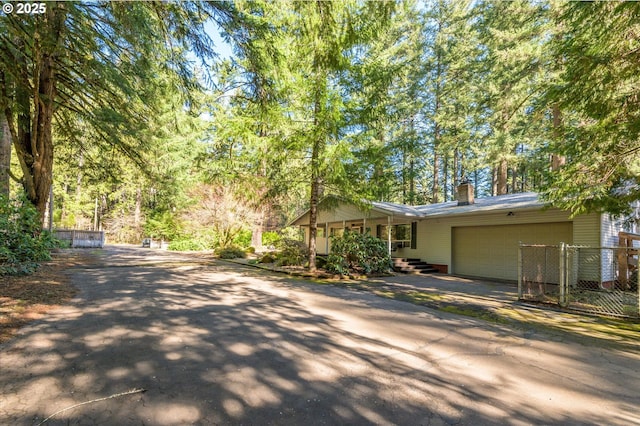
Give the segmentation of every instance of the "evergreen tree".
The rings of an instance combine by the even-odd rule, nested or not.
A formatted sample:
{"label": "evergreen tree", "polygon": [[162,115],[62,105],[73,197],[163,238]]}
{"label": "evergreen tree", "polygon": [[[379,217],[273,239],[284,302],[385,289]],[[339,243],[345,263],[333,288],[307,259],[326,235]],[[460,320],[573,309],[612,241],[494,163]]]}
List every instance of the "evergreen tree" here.
{"label": "evergreen tree", "polygon": [[[311,269],[315,268],[315,246],[318,206],[321,196],[327,192],[353,196],[349,169],[353,164],[346,123],[347,95],[349,89],[343,84],[348,73],[351,55],[373,37],[381,21],[372,23],[372,17],[385,15],[390,3],[323,2],[251,3],[246,12],[258,19],[266,18],[267,33],[237,37],[244,46],[244,51],[272,51],[270,57],[263,55],[252,55],[253,61],[245,61],[246,76],[243,80],[248,86],[254,108],[233,113],[236,121],[244,118],[248,131],[243,142],[246,153],[256,149],[256,141],[271,141],[268,150],[262,150],[269,162],[267,167],[276,171],[269,174],[271,190],[281,190],[306,181],[311,215],[310,227],[311,231],[309,264]],[[236,148],[239,131],[234,131],[236,139],[222,141],[223,146],[227,143]],[[265,48],[265,36],[271,42]],[[274,118],[268,122],[263,121],[268,117]]]}
{"label": "evergreen tree", "polygon": [[4,112],[0,110],[0,196],[3,196],[8,199],[10,195],[10,182],[12,142],[7,120]]}
{"label": "evergreen tree", "polygon": [[344,89],[347,136],[351,141],[354,159],[347,171],[353,174],[353,180],[364,176],[366,180],[365,197],[381,201],[402,202],[412,204],[417,203],[419,190],[417,180],[423,159],[420,130],[421,98],[424,81],[421,67],[423,43],[418,5],[412,1],[400,3],[390,16],[387,25],[379,29],[374,37],[365,45],[360,45],[349,54],[351,64],[342,81]]}
{"label": "evergreen tree", "polygon": [[424,170],[432,179],[430,195],[431,202],[448,201],[463,174],[463,170],[469,161],[466,155],[471,148],[470,142],[474,132],[474,106],[477,102],[478,90],[478,80],[475,75],[477,65],[474,61],[480,53],[477,47],[478,37],[471,25],[472,19],[471,2],[437,0],[429,3],[424,13],[425,17],[424,34],[427,41],[423,65],[427,71],[428,78],[425,114],[428,138],[431,142],[429,151],[432,157],[431,170]]}
{"label": "evergreen tree", "polygon": [[[145,125],[149,112],[145,107],[144,87],[149,78],[156,78],[149,71],[154,63],[162,64],[163,72],[179,76],[184,89],[194,88],[194,79],[184,55],[189,47],[202,56],[213,54],[210,41],[203,29],[203,21],[214,14],[223,24],[233,20],[233,5],[226,3],[184,3],[55,2],[42,4],[41,13],[33,16],[13,14],[5,16],[0,22],[0,108],[7,119],[12,140],[22,173],[21,182],[29,199],[43,218],[52,180],[54,116],[74,113],[86,124],[92,126],[102,140],[139,162],[139,153],[145,149],[125,137]],[[72,129],[68,129],[67,137],[73,135]]]}
{"label": "evergreen tree", "polygon": [[559,78],[547,93],[546,104],[556,108],[563,118],[558,124],[560,137],[554,140],[548,152],[566,157],[566,164],[553,170],[548,174],[544,190],[544,197],[555,205],[569,209],[575,214],[593,211],[604,211],[616,214],[629,214],[631,202],[640,199],[640,96],[640,4],[630,2],[605,2],[562,4],[555,23],[563,32],[552,40],[554,60],[562,65]]}
{"label": "evergreen tree", "polygon": [[[485,94],[479,105],[481,109],[480,113],[485,117],[488,130],[486,134],[486,163],[493,168],[493,195],[501,195],[510,192],[517,192],[516,173],[521,162],[520,155],[524,143],[533,144],[540,142],[528,136],[534,134],[532,128],[535,124],[532,108],[533,101],[541,94],[541,58],[544,45],[546,6],[537,2],[521,1],[512,2],[481,2],[476,5],[478,15],[477,26],[481,39],[482,54],[478,58],[480,65],[479,70]],[[510,174],[513,181],[508,182]]]}

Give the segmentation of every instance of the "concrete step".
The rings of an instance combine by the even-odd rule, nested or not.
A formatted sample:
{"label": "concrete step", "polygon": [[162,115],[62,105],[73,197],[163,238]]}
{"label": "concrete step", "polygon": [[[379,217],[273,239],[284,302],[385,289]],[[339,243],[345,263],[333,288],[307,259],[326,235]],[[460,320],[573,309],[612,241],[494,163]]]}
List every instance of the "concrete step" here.
{"label": "concrete step", "polygon": [[418,259],[410,258],[394,258],[393,261],[394,271],[409,274],[425,274],[437,272],[439,271],[431,265]]}

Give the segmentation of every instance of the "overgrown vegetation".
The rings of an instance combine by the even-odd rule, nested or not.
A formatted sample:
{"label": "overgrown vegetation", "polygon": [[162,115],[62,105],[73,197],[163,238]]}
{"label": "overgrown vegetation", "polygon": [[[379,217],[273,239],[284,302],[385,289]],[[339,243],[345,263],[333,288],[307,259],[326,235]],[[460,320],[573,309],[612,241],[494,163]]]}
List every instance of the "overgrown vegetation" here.
{"label": "overgrown vegetation", "polygon": [[383,241],[368,234],[362,234],[358,232],[345,232],[343,236],[338,236],[332,237],[331,244],[331,253],[328,257],[325,269],[329,272],[335,273],[343,275],[348,275],[353,272],[369,274],[374,273],[388,273],[392,266],[390,257],[386,246]]}
{"label": "overgrown vegetation", "polygon": [[[260,232],[288,223],[301,210],[309,207],[309,241],[316,239],[318,205],[323,195],[338,195],[350,200],[381,200],[416,205],[452,200],[460,180],[471,179],[479,197],[526,191],[540,191],[544,200],[577,213],[600,211],[623,214],[640,196],[639,56],[637,23],[640,2],[551,2],[547,1],[485,2],[443,0],[419,2],[137,2],[134,8],[118,2],[52,2],[45,13],[28,19],[1,19],[0,29],[0,193],[11,180],[21,186],[42,217],[53,184],[55,226],[105,229],[111,242],[137,242],[148,236],[172,241],[171,249],[188,250],[260,246]],[[234,53],[229,58],[207,33],[209,27],[221,32]],[[193,54],[210,63],[198,69],[186,57]],[[263,245],[276,248],[279,236],[270,232]],[[311,269],[315,267],[315,252],[307,258]],[[283,262],[297,260],[283,252]]]}
{"label": "overgrown vegetation", "polygon": [[245,258],[246,254],[245,250],[236,246],[226,246],[228,247],[223,247],[216,249],[215,253],[218,257],[222,259],[226,259]]}
{"label": "overgrown vegetation", "polygon": [[284,238],[276,243],[276,247],[279,251],[275,255],[275,266],[300,266],[305,264],[308,254],[308,247],[303,242],[296,240]]}
{"label": "overgrown vegetation", "polygon": [[50,250],[58,245],[57,241],[47,232],[41,232],[40,218],[36,208],[23,196],[11,199],[0,194],[0,275],[22,275],[34,272],[39,262],[50,259]]}

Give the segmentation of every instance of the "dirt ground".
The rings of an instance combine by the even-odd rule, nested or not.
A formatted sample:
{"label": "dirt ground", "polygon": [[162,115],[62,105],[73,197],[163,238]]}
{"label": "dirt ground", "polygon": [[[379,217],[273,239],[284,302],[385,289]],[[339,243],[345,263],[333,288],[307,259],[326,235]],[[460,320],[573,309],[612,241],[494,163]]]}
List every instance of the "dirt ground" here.
{"label": "dirt ground", "polygon": [[[556,424],[561,425],[640,424],[637,407],[640,379],[638,341],[620,342],[580,335],[574,331],[585,324],[580,318],[547,312],[559,322],[573,324],[573,329],[562,331],[522,323],[513,326],[379,296],[368,291],[308,280],[197,256],[130,247],[108,247],[101,251],[77,251],[90,256],[87,262],[60,272],[79,291],[69,302],[19,330],[16,337],[0,346],[0,424],[23,425],[225,425],[370,424],[493,425]],[[423,277],[398,276],[376,280],[376,288],[412,288],[442,304],[438,297],[461,297],[462,289],[491,308],[504,297],[503,287],[445,276]],[[525,308],[512,303],[507,308],[518,313]],[[34,276],[25,285],[47,282]],[[82,258],[61,259],[57,262],[82,262]]]}
{"label": "dirt ground", "polygon": [[76,294],[76,289],[69,283],[68,269],[72,266],[89,262],[91,258],[89,254],[81,251],[60,251],[52,254],[52,260],[42,264],[33,275],[21,276],[6,276],[0,277],[0,344],[7,341],[14,336],[18,329],[33,321],[41,318],[49,311],[66,303]]}

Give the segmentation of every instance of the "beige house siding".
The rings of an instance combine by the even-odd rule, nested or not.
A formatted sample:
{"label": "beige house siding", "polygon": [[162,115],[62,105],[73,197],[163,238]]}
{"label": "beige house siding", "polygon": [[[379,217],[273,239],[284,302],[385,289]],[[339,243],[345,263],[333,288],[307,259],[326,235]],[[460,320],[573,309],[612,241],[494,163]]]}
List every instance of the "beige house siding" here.
{"label": "beige house siding", "polygon": [[601,245],[600,228],[600,219],[601,215],[597,214],[590,214],[586,215],[582,215],[578,216],[573,219],[574,225],[574,239],[573,244],[586,246],[597,247]]}
{"label": "beige house siding", "polygon": [[[318,227],[319,231],[323,232],[325,236],[316,238],[316,249],[318,254],[325,255],[331,252],[331,239],[330,237],[332,230],[345,229],[350,229],[354,226],[363,227],[365,232],[368,228],[372,235],[376,236],[376,229],[377,225],[387,225],[387,218],[377,218],[373,219],[369,218],[364,218],[361,220],[333,220],[337,218],[326,215],[322,218],[324,221],[318,221]],[[304,237],[304,241],[308,243],[310,231],[308,226],[303,226]],[[307,217],[307,225],[308,223],[308,215]]]}
{"label": "beige house siding", "polygon": [[515,211],[513,216],[507,216],[507,212],[488,214],[475,214],[427,219],[418,222],[418,237],[416,250],[402,249],[402,253],[407,254],[403,257],[416,257],[432,263],[451,265],[452,244],[451,240],[452,228],[456,227],[473,226],[522,224],[560,222],[569,221],[567,213],[559,210],[533,210],[529,211]]}
{"label": "beige house siding", "polygon": [[[616,219],[609,214],[602,215],[600,234],[600,246],[605,247],[615,247],[619,246],[619,232],[624,229],[623,221],[619,219]],[[601,273],[601,283],[608,285],[617,278],[617,252],[612,249],[603,248],[600,253]]]}
{"label": "beige house siding", "polygon": [[616,219],[610,215],[606,214],[602,215],[601,228],[601,238],[600,245],[604,247],[617,247],[619,244],[619,232],[624,229],[623,223],[621,219]]}
{"label": "beige house siding", "polygon": [[[317,221],[319,224],[329,222],[333,223],[334,222],[339,223],[343,221],[354,221],[354,219],[366,218],[368,220],[377,217],[382,217],[383,215],[373,210],[363,211],[351,204],[343,203],[336,207],[327,210],[319,209]],[[296,220],[296,223],[308,225],[309,221],[309,213],[306,213]]]}
{"label": "beige house siding", "polygon": [[[331,229],[352,229],[353,225],[367,229],[375,236],[377,225],[398,224],[410,224],[417,221],[416,250],[408,247],[398,249],[392,252],[393,257],[417,258],[432,264],[445,265],[450,273],[456,273],[454,262],[454,235],[456,228],[483,227],[482,231],[487,231],[487,239],[493,239],[492,245],[496,254],[496,267],[502,268],[506,279],[516,279],[512,275],[512,254],[510,249],[500,248],[500,241],[508,241],[509,246],[514,245],[513,236],[506,234],[515,232],[527,239],[532,239],[536,241],[520,241],[524,243],[535,243],[556,244],[560,242],[597,247],[609,242],[617,232],[619,225],[609,218],[596,214],[583,215],[570,219],[568,212],[556,209],[522,208],[511,211],[503,208],[494,212],[478,211],[460,214],[455,214],[455,207],[448,213],[425,218],[419,218],[402,215],[386,215],[381,211],[374,209],[364,211],[351,204],[344,203],[334,208],[319,211],[318,224],[324,234],[316,239],[317,254],[328,254],[331,250]],[[593,259],[580,260],[581,268],[591,276],[602,274],[600,262],[592,268],[583,268],[585,261],[593,265]],[[308,213],[296,219],[295,223],[302,226],[305,232],[305,241],[309,242]],[[549,227],[560,226],[556,232],[538,227],[538,233],[534,224],[549,224]],[[544,233],[543,241],[535,237]],[[505,238],[498,237],[499,233],[505,233]],[[490,270],[491,266],[477,270]],[[482,246],[481,242],[475,241],[475,245]],[[521,225],[512,228],[508,225]],[[460,235],[473,235],[468,233]]]}
{"label": "beige house siding", "polygon": [[[572,259],[573,272],[570,277],[573,285],[580,281],[593,281],[597,282],[602,281],[602,267],[601,263],[600,252],[596,250],[581,249]],[[578,246],[598,247],[602,244],[601,231],[601,215],[595,214],[583,215],[574,218],[574,244]]]}
{"label": "beige house siding", "polygon": [[[504,225],[521,225],[565,222],[572,223],[572,238],[564,238],[568,244],[590,245],[597,246],[600,242],[600,215],[596,214],[583,215],[570,220],[568,212],[555,209],[543,210],[515,211],[509,217],[505,211],[489,214],[475,214],[424,219],[418,223],[417,242],[417,249],[413,250],[406,248],[397,251],[393,256],[418,258],[433,264],[447,265],[449,272],[455,272],[455,265],[453,265],[453,229],[457,227]],[[537,243],[537,241],[521,241],[525,243]]]}

